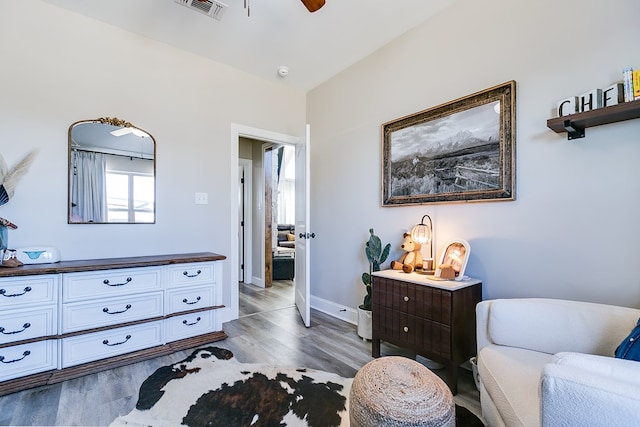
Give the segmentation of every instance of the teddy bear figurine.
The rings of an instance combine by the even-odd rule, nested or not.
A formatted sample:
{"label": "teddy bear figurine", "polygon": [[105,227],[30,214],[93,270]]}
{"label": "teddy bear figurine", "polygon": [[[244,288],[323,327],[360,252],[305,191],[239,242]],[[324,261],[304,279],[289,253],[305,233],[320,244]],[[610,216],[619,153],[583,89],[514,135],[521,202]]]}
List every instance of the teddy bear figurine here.
{"label": "teddy bear figurine", "polygon": [[402,270],[406,273],[410,273],[416,269],[422,269],[424,263],[421,251],[421,244],[414,241],[410,233],[404,233],[403,236],[404,239],[401,247],[405,252],[400,258],[399,260],[391,262],[391,268],[395,270]]}

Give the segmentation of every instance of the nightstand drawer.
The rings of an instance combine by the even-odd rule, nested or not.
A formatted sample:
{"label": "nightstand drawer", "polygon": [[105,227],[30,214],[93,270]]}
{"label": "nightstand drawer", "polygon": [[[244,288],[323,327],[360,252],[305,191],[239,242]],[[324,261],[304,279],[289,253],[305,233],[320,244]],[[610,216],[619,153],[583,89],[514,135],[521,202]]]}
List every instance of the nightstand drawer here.
{"label": "nightstand drawer", "polygon": [[28,375],[46,371],[56,369],[57,365],[57,341],[53,340],[47,340],[10,347],[0,348],[0,381],[3,381]]}
{"label": "nightstand drawer", "polygon": [[130,352],[163,344],[162,333],[162,321],[156,321],[147,323],[71,337],[62,339],[62,368],[68,367]]}
{"label": "nightstand drawer", "polygon": [[144,267],[142,268],[133,268],[106,270],[88,273],[70,273],[65,275],[63,281],[63,302],[67,302],[91,299],[105,298],[148,291],[162,290],[162,269],[158,267]]}
{"label": "nightstand drawer", "polygon": [[9,279],[3,278],[0,284],[0,311],[8,309],[14,309],[28,305],[39,304],[56,303],[58,299],[58,275],[39,275],[21,278]]}
{"label": "nightstand drawer", "polygon": [[451,297],[452,293],[449,291],[432,288],[423,285],[386,279],[376,278],[376,285],[373,289],[374,295],[374,301],[382,306],[405,313],[426,319],[449,325],[451,324]]}
{"label": "nightstand drawer", "polygon": [[214,272],[215,266],[213,262],[207,262],[203,263],[194,263],[168,266],[168,288],[183,286],[186,286],[209,283],[214,283],[215,279],[215,275]]}
{"label": "nightstand drawer", "polygon": [[161,317],[163,313],[163,296],[162,291],[139,295],[130,295],[123,297],[91,302],[68,303],[63,305],[62,324],[62,333],[66,333],[94,328],[103,326],[114,325],[131,321]]}
{"label": "nightstand drawer", "polygon": [[211,285],[206,286],[179,288],[167,291],[166,314],[171,314],[201,308],[210,307],[214,305],[214,287]]}
{"label": "nightstand drawer", "polygon": [[57,331],[57,305],[28,309],[3,312],[0,318],[0,344],[30,339],[55,335]]}
{"label": "nightstand drawer", "polygon": [[384,341],[394,342],[397,345],[427,352],[432,355],[447,359],[451,357],[451,329],[449,326],[403,313],[399,311],[385,308],[375,305],[373,311],[374,320],[378,327],[378,337]]}
{"label": "nightstand drawer", "polygon": [[215,319],[216,313],[213,311],[203,311],[183,315],[175,316],[165,320],[166,341],[169,342],[215,331]]}

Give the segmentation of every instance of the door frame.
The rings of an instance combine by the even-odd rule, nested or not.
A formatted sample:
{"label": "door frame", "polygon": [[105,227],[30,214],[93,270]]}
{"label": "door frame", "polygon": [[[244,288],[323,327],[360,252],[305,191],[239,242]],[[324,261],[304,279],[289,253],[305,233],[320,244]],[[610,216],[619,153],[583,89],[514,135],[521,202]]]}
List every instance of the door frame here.
{"label": "door frame", "polygon": [[[231,167],[230,186],[231,184],[230,231],[231,245],[229,258],[230,272],[230,287],[229,306],[221,310],[222,323],[237,319],[239,314],[239,289],[238,280],[239,276],[237,268],[239,260],[239,243],[238,238],[239,218],[237,206],[237,186],[239,178],[239,171],[237,166]],[[300,137],[266,130],[233,123],[231,123],[230,132],[230,157],[231,165],[238,165],[239,159],[239,139],[243,137],[263,142],[278,144],[291,144],[295,145],[300,143]]]}
{"label": "door frame", "polygon": [[[252,248],[253,223],[252,219],[253,205],[252,201],[253,195],[253,160],[240,158],[238,162],[239,166],[244,172],[244,178],[242,198],[243,211],[245,216],[244,221],[244,237],[242,246],[244,250],[244,283],[251,283],[253,271],[252,270],[252,251],[246,248]],[[238,230],[240,230],[240,220],[238,220]],[[238,176],[238,184],[240,184],[239,180],[241,176]],[[236,266],[239,266],[239,259]],[[239,248],[240,250],[240,241],[239,243]]]}

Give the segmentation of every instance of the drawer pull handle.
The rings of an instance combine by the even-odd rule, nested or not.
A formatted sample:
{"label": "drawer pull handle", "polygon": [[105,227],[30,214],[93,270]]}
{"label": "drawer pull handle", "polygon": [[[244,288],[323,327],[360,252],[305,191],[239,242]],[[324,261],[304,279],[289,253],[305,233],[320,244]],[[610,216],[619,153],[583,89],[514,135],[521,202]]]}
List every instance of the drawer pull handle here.
{"label": "drawer pull handle", "polygon": [[103,308],[103,312],[111,315],[124,313],[125,312],[132,308],[132,306],[131,304],[127,304],[125,307],[125,309],[121,311],[113,311],[112,313],[108,307]]}
{"label": "drawer pull handle", "polygon": [[403,298],[405,302],[407,302],[411,299],[407,296],[406,296]]}
{"label": "drawer pull handle", "polygon": [[131,340],[131,335],[126,335],[125,340],[120,342],[118,342],[111,344],[110,345],[109,340],[105,339],[102,343],[105,345],[110,346],[115,346],[120,345],[126,343],[130,338]]}
{"label": "drawer pull handle", "polygon": [[189,278],[191,278],[196,277],[202,273],[202,271],[201,270],[197,270],[196,273],[191,275],[186,271],[183,272],[183,275]]}
{"label": "drawer pull handle", "polygon": [[406,325],[403,329],[403,330],[405,333],[409,332],[409,329]]}
{"label": "drawer pull handle", "polygon": [[195,325],[201,321],[201,317],[197,317],[196,321],[192,323],[188,323],[187,319],[186,321],[185,319],[182,323],[187,326],[191,326]]}
{"label": "drawer pull handle", "polygon": [[202,299],[200,298],[202,297],[198,296],[195,301],[191,302],[189,302],[185,297],[182,302],[188,305],[198,304],[197,303]]}
{"label": "drawer pull handle", "polygon": [[4,327],[0,327],[0,333],[4,335],[8,335],[17,334],[23,332],[30,327],[31,327],[31,324],[30,323],[26,323],[23,325],[23,329],[10,332],[5,332],[5,328]]}
{"label": "drawer pull handle", "polygon": [[20,358],[9,361],[4,361],[5,357],[4,356],[0,356],[0,362],[4,364],[8,364],[18,362],[24,359],[31,354],[31,352],[27,350],[28,351],[24,351],[23,356]]}
{"label": "drawer pull handle", "polygon": [[6,289],[0,289],[0,295],[1,295],[8,298],[13,297],[18,297],[24,295],[29,292],[33,290],[32,289],[30,286],[26,286],[28,287],[25,287],[23,292],[18,294],[11,294],[7,295],[6,293]]}
{"label": "drawer pull handle", "polygon": [[132,277],[128,277],[124,280],[126,281],[123,283],[110,284],[110,281],[107,279],[104,280],[103,283],[108,286],[114,287],[121,286],[125,285],[132,281]]}

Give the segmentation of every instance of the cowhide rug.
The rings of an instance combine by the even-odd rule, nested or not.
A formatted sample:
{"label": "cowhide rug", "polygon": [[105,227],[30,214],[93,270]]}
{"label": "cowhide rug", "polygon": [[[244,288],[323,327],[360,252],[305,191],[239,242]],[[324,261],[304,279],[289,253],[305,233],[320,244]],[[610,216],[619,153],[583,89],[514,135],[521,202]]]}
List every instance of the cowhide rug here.
{"label": "cowhide rug", "polygon": [[262,364],[245,364],[237,362],[230,351],[215,347],[207,347],[195,351],[186,359],[169,366],[161,367],[142,383],[136,409],[112,422],[111,426],[208,426],[308,426],[314,427],[349,426],[348,397],[352,379],[317,370],[289,368]]}
{"label": "cowhide rug", "polygon": [[[113,421],[111,426],[215,426],[233,427],[238,426],[289,426],[332,427],[349,426],[348,403],[349,392],[353,379],[322,371],[299,368],[291,368],[262,364],[245,364],[237,362],[230,351],[216,347],[209,347],[196,350],[187,358],[172,365],[159,368],[141,384],[136,408],[128,414]],[[456,405],[456,427],[484,426],[482,422],[464,407]]]}

